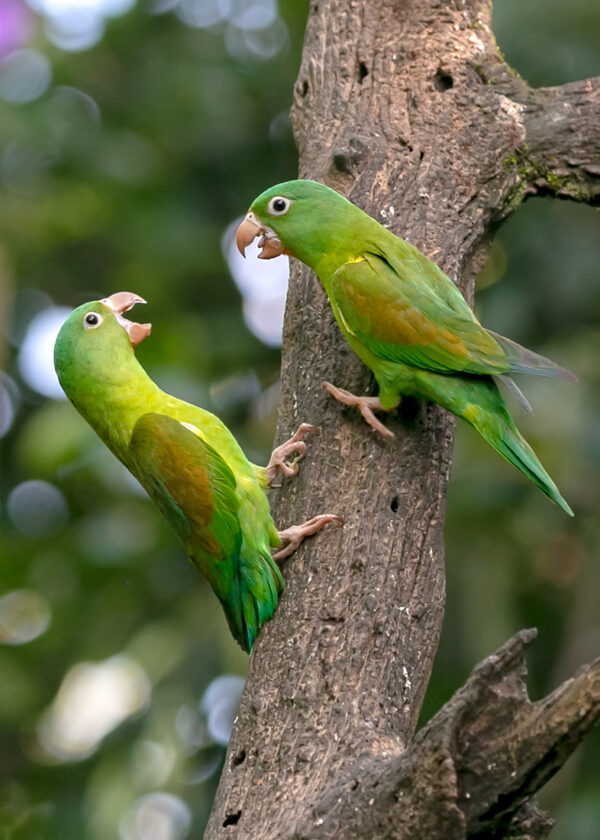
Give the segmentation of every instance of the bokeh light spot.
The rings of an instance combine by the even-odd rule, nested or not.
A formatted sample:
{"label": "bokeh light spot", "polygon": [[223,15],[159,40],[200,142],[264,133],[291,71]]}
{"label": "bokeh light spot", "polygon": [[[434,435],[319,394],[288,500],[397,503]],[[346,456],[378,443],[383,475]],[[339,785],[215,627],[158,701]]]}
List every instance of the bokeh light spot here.
{"label": "bokeh light spot", "polygon": [[52,71],[48,59],[36,50],[28,49],[15,51],[4,58],[0,65],[0,97],[14,104],[22,104],[30,102],[40,97],[49,87],[52,76]]}
{"label": "bokeh light spot", "polygon": [[7,507],[10,518],[13,524],[23,535],[36,539],[43,539],[58,534],[67,523],[69,516],[69,511],[67,503],[62,493],[53,485],[47,482],[39,480],[31,480],[20,484],[12,490],[8,498]]}
{"label": "bokeh light spot", "polygon": [[154,788],[164,784],[170,775],[175,765],[176,759],[176,751],[173,745],[167,745],[147,739],[136,744],[132,754],[132,769],[138,786],[142,788]]}
{"label": "bokeh light spot", "polygon": [[102,16],[110,18],[122,16],[131,10],[135,6],[136,0],[87,0],[92,3],[96,9]]}
{"label": "bokeh light spot", "polygon": [[184,705],[178,709],[175,720],[175,727],[181,743],[181,745],[186,753],[192,754],[202,747],[206,746],[211,741],[208,737],[206,722],[197,709],[193,708],[188,705]]}
{"label": "bokeh light spot", "polygon": [[244,299],[243,312],[247,326],[259,339],[270,346],[280,346],[289,274],[289,257],[283,256],[269,260],[258,260],[259,249],[255,239],[247,248],[245,260],[240,254],[235,243],[235,232],[242,219],[241,217],[228,226],[222,237],[222,250],[232,276]]}
{"label": "bokeh light spot", "polygon": [[105,23],[103,18],[92,9],[80,8],[73,8],[52,16],[45,24],[45,34],[51,42],[65,51],[76,52],[87,50],[99,42],[105,32]]}
{"label": "bokeh light spot", "polygon": [[88,10],[104,17],[113,17],[121,15],[130,10],[135,4],[135,0],[27,0],[28,4],[36,11],[48,17],[52,17],[78,10]]}
{"label": "bokeh light spot", "polygon": [[33,28],[33,17],[27,7],[19,0],[0,0],[0,58],[7,55],[25,43],[31,35]]}
{"label": "bokeh light spot", "polygon": [[266,61],[277,55],[289,41],[289,36],[287,28],[283,20],[278,17],[269,26],[259,29],[242,29],[232,25],[227,28],[225,35],[225,45],[228,52],[235,58],[242,62],[259,60]]}
{"label": "bokeh light spot", "polygon": [[250,330],[265,344],[276,347],[281,346],[282,336],[282,327],[285,310],[285,298],[278,295],[259,299],[250,298],[243,301],[243,313],[244,319]]}
{"label": "bokeh light spot", "polygon": [[51,42],[65,51],[76,52],[88,49],[96,44],[105,32],[105,19],[121,16],[130,10],[135,4],[135,0],[28,0],[29,5],[46,18],[45,33]]}
{"label": "bokeh light spot", "polygon": [[149,14],[160,15],[173,11],[178,4],[179,0],[152,0],[149,9]]}
{"label": "bokeh light spot", "polygon": [[48,119],[54,130],[54,135],[60,139],[75,130],[81,130],[82,127],[99,124],[101,119],[100,109],[97,103],[91,96],[72,86],[59,86],[54,89],[49,101]]}
{"label": "bokeh light spot", "polygon": [[93,753],[102,739],[123,721],[144,709],[149,702],[151,693],[150,683],[144,671],[138,663],[124,653],[100,663],[83,662],[76,665],[68,671],[51,706],[43,715],[37,727],[38,740],[46,753],[64,761],[78,761]]}
{"label": "bokeh light spot", "polygon": [[242,0],[244,1],[235,3],[228,17],[229,21],[237,27],[241,29],[262,29],[271,25],[277,19],[278,9],[276,0]]}
{"label": "bokeh light spot", "polygon": [[191,813],[189,808],[180,798],[173,795],[158,791],[145,796],[138,800],[120,823],[119,830],[121,840],[183,840],[188,834],[191,824]]}
{"label": "bokeh light spot", "polygon": [[51,307],[35,315],[31,321],[25,334],[18,358],[19,370],[25,382],[32,388],[43,395],[57,399],[66,398],[54,370],[53,360],[55,340],[62,325],[72,310],[65,307]]}
{"label": "bokeh light spot", "polygon": [[186,24],[192,27],[199,28],[204,28],[212,26],[227,18],[231,8],[231,4],[230,0],[181,0],[176,10],[177,16]]}
{"label": "bokeh light spot", "polygon": [[0,643],[8,645],[19,645],[27,643],[42,635],[48,628],[51,618],[51,610],[47,600],[39,592],[23,589],[13,591],[0,598]]}
{"label": "bokeh light spot", "polygon": [[12,401],[8,390],[0,380],[0,437],[4,436],[8,431],[12,425],[14,418],[14,410]]}
{"label": "bokeh light spot", "polygon": [[10,429],[13,423],[18,403],[20,399],[19,389],[12,379],[6,374],[0,371],[0,437],[4,436]]}
{"label": "bokeh light spot", "polygon": [[208,731],[213,740],[222,745],[227,745],[229,740],[245,682],[243,677],[232,675],[223,675],[212,681],[206,690],[200,702],[200,708],[207,716],[207,725]]}

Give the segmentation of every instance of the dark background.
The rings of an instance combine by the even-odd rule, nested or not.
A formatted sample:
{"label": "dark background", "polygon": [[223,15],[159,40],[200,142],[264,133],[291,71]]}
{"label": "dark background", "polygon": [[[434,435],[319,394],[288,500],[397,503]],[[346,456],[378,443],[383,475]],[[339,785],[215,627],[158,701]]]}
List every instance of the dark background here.
{"label": "dark background", "polygon": [[[265,463],[271,446],[277,401],[279,320],[285,283],[285,263],[234,262],[238,285],[228,269],[231,226],[261,189],[296,175],[296,156],[287,115],[300,55],[308,2],[265,0],[160,0],[131,6],[131,0],[88,0],[70,8],[64,0],[35,0],[35,13],[18,0],[0,0],[0,435],[0,835],[7,840],[179,840],[202,837],[248,658],[235,646],[213,594],[188,563],[176,538],[147,499],[59,393],[51,372],[52,337],[69,308],[123,289],[140,293],[150,302],[133,317],[154,322],[153,335],[137,350],[139,359],[164,388],[220,413],[253,459]],[[425,720],[461,685],[474,664],[521,627],[536,625],[541,633],[529,656],[531,696],[540,697],[600,651],[599,497],[600,217],[589,207],[538,198],[528,202],[499,231],[475,304],[483,323],[575,370],[579,383],[520,380],[536,410],[531,418],[514,406],[517,421],[577,514],[571,521],[464,425],[459,424],[447,519],[448,604],[441,644],[423,714]],[[533,85],[558,84],[599,73],[600,5],[597,1],[505,0],[495,6],[495,30],[506,59]],[[600,829],[600,737],[597,731],[545,791],[544,802],[558,819],[555,840],[595,840]]]}

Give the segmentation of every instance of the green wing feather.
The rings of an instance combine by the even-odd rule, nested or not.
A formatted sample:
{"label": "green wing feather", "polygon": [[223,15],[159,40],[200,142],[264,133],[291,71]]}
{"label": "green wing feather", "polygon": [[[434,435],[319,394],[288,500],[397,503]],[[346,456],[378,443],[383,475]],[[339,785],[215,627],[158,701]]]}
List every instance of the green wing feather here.
{"label": "green wing feather", "polygon": [[[332,276],[331,288],[332,302],[340,313],[342,322],[348,331],[356,336],[379,358],[437,372],[487,374],[498,376],[508,373],[528,373],[574,380],[574,375],[551,360],[481,326],[457,288],[443,272],[406,242],[401,244],[409,249],[406,264],[397,259],[389,261],[380,255],[365,253],[362,259],[344,263]],[[413,275],[417,270],[424,272],[420,278]]]}
{"label": "green wing feather", "polygon": [[241,543],[241,529],[236,513],[240,505],[235,493],[236,481],[231,470],[216,450],[172,418],[161,413],[147,413],[138,420],[134,428],[129,446],[142,482],[153,499],[186,544],[199,546],[217,561],[235,554]]}
{"label": "green wing feather", "polygon": [[366,253],[362,259],[346,263],[333,273],[331,287],[332,301],[340,313],[342,322],[348,331],[357,337],[379,358],[437,372],[459,372],[485,374],[500,374],[510,371],[510,363],[502,347],[476,320],[464,301],[464,307],[459,307],[451,295],[444,298],[420,279],[415,280],[409,272],[398,273],[383,257]]}
{"label": "green wing feather", "polygon": [[270,555],[271,520],[256,523],[252,534],[245,534],[242,526],[244,499],[238,492],[235,475],[220,454],[198,435],[184,427],[179,421],[161,413],[147,413],[138,420],[134,428],[129,447],[135,466],[135,473],[149,494],[185,543],[189,556],[208,580],[222,603],[233,634],[242,647],[249,651],[262,624],[272,616],[283,586],[280,572]]}
{"label": "green wing feather", "polygon": [[434,296],[457,315],[468,321],[475,321],[474,315],[469,305],[458,288],[442,270],[415,247],[406,241],[392,234],[391,245],[375,253],[387,262],[400,281],[400,285],[412,284],[415,289],[422,290],[423,284],[427,286],[430,295]]}

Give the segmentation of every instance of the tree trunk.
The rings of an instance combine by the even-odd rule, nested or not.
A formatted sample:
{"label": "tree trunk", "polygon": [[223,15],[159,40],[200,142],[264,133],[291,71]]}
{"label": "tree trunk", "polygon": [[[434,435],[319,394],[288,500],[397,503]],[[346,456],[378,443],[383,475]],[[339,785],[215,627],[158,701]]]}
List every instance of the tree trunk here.
{"label": "tree trunk", "polygon": [[[600,667],[595,665],[539,704],[529,703],[523,681],[523,651],[530,636],[521,633],[476,670],[468,683],[415,739],[414,732],[439,639],[445,592],[443,532],[445,495],[452,452],[454,418],[435,405],[406,399],[390,426],[397,436],[391,443],[372,433],[355,410],[344,410],[320,388],[325,379],[359,394],[374,391],[374,381],[342,338],[319,282],[297,262],[292,271],[284,331],[281,402],[277,438],[282,440],[304,420],[321,426],[298,476],[273,495],[274,516],[281,527],[324,511],[343,515],[344,528],[331,527],[306,544],[284,568],[286,590],[277,613],[258,638],[206,838],[257,840],[292,838],[544,837],[551,824],[527,799],[563,761],[600,712]],[[514,210],[526,195],[540,191],[600,204],[600,79],[533,91],[501,60],[491,30],[491,4],[472,0],[321,0],[312,3],[292,115],[300,157],[300,175],[328,183],[436,261],[471,298],[475,276],[487,256],[491,225]],[[495,757],[488,765],[474,755],[474,748]]]}

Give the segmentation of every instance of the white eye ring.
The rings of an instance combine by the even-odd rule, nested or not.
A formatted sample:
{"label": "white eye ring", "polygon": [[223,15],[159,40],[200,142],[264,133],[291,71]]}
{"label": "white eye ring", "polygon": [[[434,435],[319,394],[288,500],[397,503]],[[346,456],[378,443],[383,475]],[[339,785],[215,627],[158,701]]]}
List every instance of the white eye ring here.
{"label": "white eye ring", "polygon": [[87,313],[84,317],[83,321],[83,325],[85,330],[94,329],[98,328],[103,322],[103,317],[98,313],[92,311]]}
{"label": "white eye ring", "polygon": [[267,212],[273,216],[281,216],[288,212],[291,203],[291,199],[280,196],[274,196],[269,202],[267,206]]}

